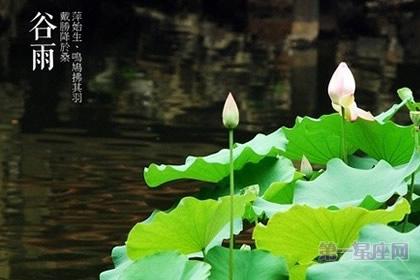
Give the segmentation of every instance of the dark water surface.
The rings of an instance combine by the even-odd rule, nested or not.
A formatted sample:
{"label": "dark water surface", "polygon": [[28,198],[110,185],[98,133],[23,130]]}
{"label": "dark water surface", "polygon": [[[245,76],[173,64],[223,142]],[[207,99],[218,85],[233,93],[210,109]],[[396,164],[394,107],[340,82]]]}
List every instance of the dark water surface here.
{"label": "dark water surface", "polygon": [[[26,280],[61,279],[97,279],[100,272],[110,267],[110,252],[113,246],[123,244],[131,227],[148,216],[153,206],[170,204],[174,197],[189,193],[188,186],[170,187],[158,192],[148,190],[142,179],[142,168],[152,162],[181,163],[187,154],[200,155],[214,152],[225,145],[226,139],[220,118],[224,99],[228,91],[234,91],[242,116],[237,140],[247,141],[257,132],[270,132],[282,125],[291,125],[297,115],[318,115],[332,111],[326,91],[329,78],[339,61],[344,60],[350,64],[357,81],[356,98],[362,107],[376,113],[387,107],[396,100],[394,90],[401,86],[409,86],[414,90],[419,90],[420,55],[415,43],[420,41],[418,11],[366,12],[365,32],[323,32],[315,44],[298,43],[290,39],[290,21],[274,17],[261,19],[250,12],[241,24],[217,20],[199,12],[174,13],[127,4],[119,11],[110,0],[92,10],[86,8],[86,38],[83,49],[84,60],[85,100],[81,106],[71,103],[70,84],[70,68],[58,64],[52,72],[31,72],[31,56],[27,31],[28,21],[37,9],[24,1],[17,1],[9,11],[9,20],[0,33],[0,279]],[[342,23],[343,30],[348,30],[348,25]]]}

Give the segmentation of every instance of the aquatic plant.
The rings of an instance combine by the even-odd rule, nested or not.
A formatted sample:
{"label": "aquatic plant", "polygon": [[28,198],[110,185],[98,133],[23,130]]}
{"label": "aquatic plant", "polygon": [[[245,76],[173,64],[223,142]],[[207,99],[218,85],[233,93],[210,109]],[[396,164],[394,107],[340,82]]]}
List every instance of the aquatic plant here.
{"label": "aquatic plant", "polygon": [[239,111],[233,97],[231,93],[229,93],[224,106],[222,115],[222,119],[224,126],[228,129],[229,149],[229,188],[230,204],[229,237],[229,263],[228,267],[229,275],[229,280],[233,280],[234,262],[234,224],[234,177],[233,152],[234,136],[234,130],[239,123]]}
{"label": "aquatic plant", "polygon": [[[223,124],[228,130],[229,148],[207,156],[188,157],[182,165],[162,165],[152,164],[144,169],[144,178],[149,187],[156,188],[171,181],[187,179],[204,182],[203,189],[194,197],[183,197],[171,210],[154,212],[149,218],[136,224],[129,233],[125,246],[114,247],[112,254],[115,268],[101,273],[100,280],[135,279],[149,280],[228,279],[242,280],[319,279],[375,279],[379,273],[386,279],[416,279],[420,274],[420,249],[418,241],[420,233],[420,176],[416,176],[420,165],[419,131],[420,119],[419,105],[408,88],[398,89],[397,94],[402,101],[376,116],[359,108],[354,100],[355,84],[353,75],[345,63],[341,63],[332,76],[328,89],[335,113],[318,118],[298,117],[293,128],[282,127],[268,135],[259,134],[247,143],[233,145],[233,129],[239,124],[239,112],[231,94],[227,99],[222,115]],[[413,125],[399,125],[391,119],[403,107],[409,111]],[[245,229],[253,232],[251,246],[234,241],[233,237]],[[222,243],[229,238],[229,249]]]}

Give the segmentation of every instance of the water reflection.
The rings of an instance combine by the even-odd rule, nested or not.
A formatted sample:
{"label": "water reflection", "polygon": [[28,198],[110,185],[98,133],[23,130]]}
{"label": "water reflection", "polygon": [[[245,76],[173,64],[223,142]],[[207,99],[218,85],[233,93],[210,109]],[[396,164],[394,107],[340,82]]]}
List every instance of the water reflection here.
{"label": "water reflection", "polygon": [[[27,45],[24,20],[33,12],[34,7],[24,1],[4,1],[7,5],[1,6],[0,51],[0,184],[0,279],[93,279],[110,264],[109,254],[112,247],[123,242],[132,225],[148,216],[152,206],[168,207],[175,198],[196,190],[195,184],[177,184],[158,192],[147,189],[141,179],[141,168],[152,162],[180,163],[186,154],[198,155],[214,152],[226,144],[225,133],[221,127],[220,112],[227,91],[234,91],[241,111],[241,126],[237,137],[242,141],[248,140],[255,131],[269,132],[283,124],[290,125],[297,114],[317,115],[332,111],[326,91],[328,80],[337,63],[342,60],[348,61],[356,77],[358,104],[375,112],[387,107],[395,101],[394,90],[399,86],[406,85],[417,91],[420,87],[415,73],[419,70],[419,53],[407,44],[407,35],[420,39],[419,29],[412,29],[405,24],[417,24],[416,12],[397,10],[405,25],[396,24],[394,14],[368,10],[370,23],[379,27],[369,34],[332,36],[333,23],[338,21],[331,9],[326,15],[314,8],[308,13],[283,1],[273,1],[261,7],[258,1],[249,1],[249,10],[245,25],[240,28],[212,20],[198,12],[181,12],[174,15],[154,9],[130,4],[125,10],[131,20],[119,19],[120,14],[107,6],[112,4],[108,1],[96,14],[107,14],[103,20],[88,13],[93,18],[85,55],[86,101],[81,107],[70,102],[70,70],[59,64],[52,73],[34,73],[30,71],[30,57],[24,55]],[[116,32],[111,22],[127,21],[123,32]],[[313,42],[318,33],[318,25],[330,35]],[[116,37],[111,40],[101,30],[110,28]],[[274,6],[275,4],[280,15],[269,12]]]}

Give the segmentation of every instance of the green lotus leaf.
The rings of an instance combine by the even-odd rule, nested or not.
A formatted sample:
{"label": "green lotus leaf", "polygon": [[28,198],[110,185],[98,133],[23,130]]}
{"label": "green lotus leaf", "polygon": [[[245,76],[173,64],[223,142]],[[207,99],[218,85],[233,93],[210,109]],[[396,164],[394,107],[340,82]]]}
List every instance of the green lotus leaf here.
{"label": "green lotus leaf", "polygon": [[[339,159],[330,160],[327,165],[327,169],[313,181],[298,180],[287,183],[278,182],[271,185],[262,198],[256,199],[252,206],[255,213],[259,216],[264,212],[269,218],[278,212],[284,212],[291,208],[294,204],[305,204],[312,207],[331,207],[342,208],[348,206],[358,206],[370,209],[376,209],[386,201],[394,194],[406,195],[407,191],[407,177],[419,167],[420,163],[420,153],[415,153],[409,163],[403,166],[397,168],[390,166],[386,161],[379,161],[375,167],[370,169],[356,169],[346,165]],[[374,162],[370,159],[367,159],[368,162]],[[367,164],[363,167],[367,168]]]}
{"label": "green lotus leaf", "polygon": [[258,224],[253,233],[257,248],[270,251],[272,254],[285,257],[290,268],[297,263],[305,265],[313,261],[319,254],[320,242],[334,242],[338,248],[344,249],[350,247],[353,241],[357,238],[359,231],[364,225],[372,223],[381,223],[386,224],[392,221],[400,221],[410,210],[410,205],[405,199],[401,199],[394,206],[384,210],[376,210],[372,211],[357,207],[352,207],[336,210],[330,210],[326,208],[314,208],[304,205],[296,205],[285,212],[280,212],[276,214],[268,221],[267,225]]}
{"label": "green lotus leaf", "polygon": [[[229,149],[224,149],[214,154],[202,157],[187,157],[184,165],[160,165],[152,164],[147,168],[144,169],[144,177],[145,181],[149,187],[155,187],[170,181],[182,179],[190,179],[199,180],[205,182],[217,183],[229,175]],[[268,135],[260,134],[256,135],[251,141],[243,144],[236,144],[233,152],[234,164],[234,170],[240,170],[248,163],[257,163],[268,157],[277,157],[280,150],[284,150],[287,141],[280,129]]]}
{"label": "green lotus leaf", "polygon": [[[271,255],[269,252],[258,250],[234,250],[234,270],[233,279],[248,280],[276,280],[289,279],[285,260],[281,257]],[[225,280],[229,278],[229,250],[230,249],[218,246],[211,249],[206,256],[205,261],[211,265],[211,274],[209,280]]]}
{"label": "green lotus leaf", "polygon": [[[314,265],[307,270],[307,280],[351,279],[366,280],[376,279],[391,280],[395,279],[414,280],[419,279],[420,273],[420,227],[418,227],[408,233],[400,233],[391,228],[384,225],[368,225],[362,228],[359,238],[356,244],[368,244],[369,249],[364,252],[371,255],[362,255],[370,258],[369,260],[363,259],[361,255],[355,254],[355,250],[346,252],[339,260],[340,261]],[[380,249],[375,256],[373,252],[375,246]]]}
{"label": "green lotus leaf", "polygon": [[[179,202],[178,206],[168,213],[163,212],[159,212],[155,214],[152,220],[146,223],[139,223],[134,226],[130,232],[126,243],[128,256],[133,260],[138,260],[145,256],[157,253],[163,251],[177,251],[186,255],[200,253],[209,249],[214,246],[221,244],[222,240],[229,237],[230,205],[230,197],[226,196],[217,200],[201,200],[191,197],[184,198]],[[239,233],[242,228],[242,221],[241,219],[244,214],[246,204],[256,198],[256,193],[247,192],[246,194],[234,197],[234,218],[237,219],[235,229],[235,233]]]}
{"label": "green lotus leaf", "polygon": [[207,280],[210,274],[210,265],[203,262],[193,260],[189,260],[187,256],[182,255],[176,252],[163,252],[143,258],[142,260],[134,261],[130,260],[127,255],[125,246],[118,246],[113,249],[112,256],[115,267],[114,269],[106,271],[100,274],[100,280],[192,280]]}
{"label": "green lotus leaf", "polygon": [[379,160],[383,159],[390,163],[391,165],[396,166],[407,163],[410,159],[414,149],[414,140],[412,134],[412,126],[401,126],[389,121],[382,124],[378,122],[359,119],[356,122],[346,122],[346,130],[349,131],[345,140],[351,143],[372,158]]}
{"label": "green lotus leaf", "polygon": [[[408,162],[414,149],[414,139],[413,141],[411,126],[401,126],[389,121],[382,124],[376,121],[367,121],[360,118],[353,122],[345,121],[345,128],[346,150],[347,154],[352,154],[357,150],[361,150],[369,156],[377,160],[385,160],[394,166],[406,163]],[[284,134],[288,140],[288,144],[284,153],[286,157],[295,160],[300,160],[304,154],[311,163],[325,164],[331,159],[341,157],[341,136],[342,132],[341,123],[341,116],[338,114],[322,115],[319,119],[315,119],[308,117],[298,118],[294,127],[283,129]]]}
{"label": "green lotus leaf", "polygon": [[404,195],[407,193],[407,183],[405,179],[418,169],[420,165],[420,153],[415,153],[408,164],[397,168],[393,167],[384,160],[379,161],[374,168],[365,170],[353,168],[346,165],[341,159],[333,159],[328,162],[325,172],[313,181],[297,181],[294,193],[294,198],[293,202],[296,204],[306,204],[313,207],[325,206],[324,207],[334,206],[341,208],[348,206],[361,206],[370,209],[376,208],[395,194]]}
{"label": "green lotus leaf", "polygon": [[[284,157],[278,157],[274,158],[270,158],[262,160],[258,165],[254,164],[250,164],[246,165],[243,169],[235,173],[235,185],[239,190],[250,185],[258,185],[260,188],[260,193],[265,193],[270,186],[273,182],[289,182],[293,181],[295,176],[296,170],[293,165],[292,161]],[[229,177],[226,177],[225,182],[226,187],[224,189],[228,190],[228,182]]]}
{"label": "green lotus leaf", "polygon": [[[283,131],[288,141],[286,148],[285,155],[287,157],[294,160],[301,160],[302,156],[305,155],[311,163],[323,164],[327,163],[330,159],[340,157],[342,152],[341,149],[341,116],[337,114],[333,114],[329,115],[324,115],[317,119],[306,117],[303,118],[299,117],[296,120],[295,126],[291,128],[284,128]],[[347,154],[353,154],[358,148],[350,144],[346,145]]]}
{"label": "green lotus leaf", "polygon": [[[291,161],[284,157],[280,156],[273,158],[266,158],[255,164],[249,163],[247,164],[240,170],[235,171],[235,192],[238,193],[246,187],[253,185],[259,185],[259,193],[264,194],[269,189],[270,189],[273,182],[281,182],[286,184],[296,180],[295,178],[297,173]],[[202,187],[198,196],[200,198],[216,198],[229,194],[229,176],[228,176],[214,186],[210,186]]]}

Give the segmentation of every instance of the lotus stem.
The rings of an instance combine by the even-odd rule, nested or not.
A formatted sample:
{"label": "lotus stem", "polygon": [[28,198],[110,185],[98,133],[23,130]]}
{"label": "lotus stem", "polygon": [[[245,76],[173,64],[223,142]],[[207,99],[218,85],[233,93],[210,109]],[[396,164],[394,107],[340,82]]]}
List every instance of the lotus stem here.
{"label": "lotus stem", "polygon": [[341,108],[341,144],[342,160],[347,164],[348,161],[346,148],[345,144],[345,109],[342,105]]}
{"label": "lotus stem", "polygon": [[[416,171],[415,171],[411,174],[411,178],[407,196],[407,200],[409,203],[411,207],[412,204],[412,200],[414,189],[414,185],[415,181]],[[414,136],[415,148],[416,152],[420,151],[419,150],[419,128],[420,127],[416,126],[414,128],[413,138]],[[408,224],[408,220],[409,216],[408,213],[405,217],[402,227],[402,232],[406,232],[406,228]]]}
{"label": "lotus stem", "polygon": [[[407,200],[411,207],[412,202],[412,198],[414,187],[415,176],[415,172],[414,171],[411,175],[411,179],[409,189],[409,191],[407,195]],[[402,227],[402,232],[406,232],[406,227],[408,223],[409,214],[406,214]]]}
{"label": "lotus stem", "polygon": [[222,114],[222,119],[224,126],[228,129],[229,133],[229,158],[230,180],[230,228],[229,251],[229,280],[233,280],[234,262],[233,258],[234,240],[233,226],[234,218],[234,173],[233,150],[233,142],[234,138],[233,133],[234,128],[236,128],[239,122],[239,111],[231,92],[226,99]]}
{"label": "lotus stem", "polygon": [[233,152],[233,142],[234,138],[233,133],[233,129],[229,129],[229,151],[230,173],[230,229],[229,252],[229,280],[233,280],[234,260],[233,261],[234,239],[233,227],[234,217],[234,175]]}

